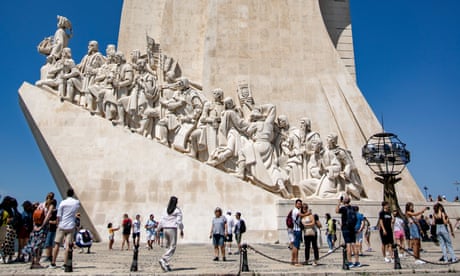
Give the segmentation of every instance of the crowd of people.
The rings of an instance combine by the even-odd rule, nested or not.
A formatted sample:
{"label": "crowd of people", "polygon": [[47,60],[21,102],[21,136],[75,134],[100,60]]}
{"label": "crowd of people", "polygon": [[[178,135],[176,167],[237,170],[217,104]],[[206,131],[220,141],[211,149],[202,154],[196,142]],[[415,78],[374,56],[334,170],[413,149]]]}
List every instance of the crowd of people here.
{"label": "crowd of people", "polygon": [[[51,192],[46,195],[45,201],[33,203],[26,201],[22,204],[23,212],[19,213],[17,200],[10,196],[5,196],[0,205],[0,216],[1,220],[0,233],[0,247],[1,257],[4,263],[23,262],[31,262],[31,269],[44,268],[40,263],[42,256],[45,261],[50,262],[49,268],[56,268],[56,261],[61,245],[65,247],[64,262],[64,268],[66,265],[69,251],[73,250],[74,246],[85,248],[90,252],[92,240],[92,234],[80,224],[80,214],[77,212],[80,207],[79,201],[74,198],[74,193],[73,189],[69,189],[66,194],[68,196],[58,204],[54,194]],[[17,254],[15,259],[15,242],[16,238],[18,243]]]}
{"label": "crowd of people", "polygon": [[[426,215],[430,207],[416,209],[412,202],[406,202],[404,212],[393,207],[387,202],[382,202],[376,225],[372,226],[367,216],[361,213],[359,207],[351,204],[351,198],[346,195],[339,200],[335,209],[335,215],[341,219],[333,218],[330,212],[325,214],[324,226],[325,230],[324,236],[327,241],[328,254],[333,253],[338,246],[345,244],[348,268],[361,267],[360,257],[366,251],[371,251],[370,234],[373,228],[379,232],[381,243],[381,251],[384,262],[391,263],[395,261],[394,248],[396,246],[401,257],[413,256],[417,265],[425,264],[420,255],[423,251],[421,241],[432,241],[438,243],[443,254],[439,261],[446,263],[457,262],[457,258],[453,249],[451,237],[455,237],[454,229],[459,225],[453,226],[441,201],[434,202],[432,214]],[[65,248],[64,263],[62,267],[66,268],[68,252],[80,247],[80,253],[91,253],[91,247],[94,239],[93,234],[80,224],[79,202],[74,196],[74,190],[68,189],[66,198],[58,204],[52,192],[48,193],[44,201],[33,203],[26,201],[22,204],[23,212],[19,212],[17,200],[6,195],[0,204],[0,252],[3,263],[30,262],[31,269],[44,267],[40,262],[49,262],[48,268],[56,268],[56,261],[61,247]],[[113,249],[116,233],[119,229],[122,235],[121,250],[139,249],[142,229],[146,232],[146,246],[149,251],[156,245],[166,250],[159,260],[160,267],[165,271],[171,271],[170,262],[175,252],[178,234],[183,237],[183,214],[178,205],[178,198],[172,195],[160,220],[156,221],[153,213],[143,224],[139,214],[133,219],[124,213],[120,226],[114,228],[113,223],[108,223],[109,249]],[[320,258],[319,253],[323,224],[318,214],[314,213],[307,203],[297,198],[294,208],[290,210],[286,218],[291,256],[291,264],[297,266],[309,264],[317,266]],[[240,254],[242,249],[241,241],[247,225],[238,211],[233,217],[229,209],[224,216],[221,208],[217,207],[214,211],[209,234],[214,250],[214,261],[226,261],[226,255]],[[298,260],[302,242],[305,249],[303,262]],[[233,238],[238,246],[232,251]],[[368,247],[365,251],[363,245]]]}
{"label": "crowd of people", "polygon": [[[432,213],[427,221],[425,214],[431,207],[425,207],[416,211],[413,202],[406,202],[404,213],[393,206],[393,210],[387,201],[382,202],[376,225],[372,227],[368,218],[359,211],[359,207],[350,204],[351,198],[345,195],[338,202],[334,213],[340,216],[340,223],[333,219],[330,213],[325,213],[326,237],[329,249],[328,254],[333,252],[336,247],[337,235],[337,223],[339,224],[346,251],[347,260],[346,264],[348,268],[362,267],[359,257],[363,255],[363,243],[367,244],[367,251],[372,251],[370,237],[372,228],[378,230],[381,242],[381,251],[384,262],[391,263],[395,261],[394,248],[395,245],[402,256],[410,255],[414,257],[416,266],[427,263],[420,256],[421,250],[421,241],[431,241],[439,243],[443,256],[438,260],[446,263],[457,262],[457,258],[453,249],[451,236],[455,237],[454,229],[458,226],[452,226],[446,211],[443,206],[442,199],[434,204]],[[322,225],[318,215],[313,214],[307,203],[297,198],[294,208],[287,213],[286,222],[289,240],[289,248],[291,252],[291,264],[297,266],[309,264],[316,266],[319,259],[318,242],[321,238],[321,231]],[[299,253],[303,241],[305,249],[305,262],[299,262]],[[313,252],[313,259],[309,259],[311,248]]]}

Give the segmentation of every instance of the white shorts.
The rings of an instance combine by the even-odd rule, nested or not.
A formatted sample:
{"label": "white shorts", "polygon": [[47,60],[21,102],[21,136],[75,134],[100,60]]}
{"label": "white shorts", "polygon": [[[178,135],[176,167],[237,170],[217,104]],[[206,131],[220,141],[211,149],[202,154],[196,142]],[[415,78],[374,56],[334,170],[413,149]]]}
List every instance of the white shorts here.
{"label": "white shorts", "polygon": [[148,231],[147,234],[147,240],[151,241],[155,240],[156,233],[154,232],[152,232]]}
{"label": "white shorts", "polygon": [[289,229],[287,230],[288,232],[288,238],[290,243],[293,243],[295,239],[294,234],[294,233],[293,229]]}

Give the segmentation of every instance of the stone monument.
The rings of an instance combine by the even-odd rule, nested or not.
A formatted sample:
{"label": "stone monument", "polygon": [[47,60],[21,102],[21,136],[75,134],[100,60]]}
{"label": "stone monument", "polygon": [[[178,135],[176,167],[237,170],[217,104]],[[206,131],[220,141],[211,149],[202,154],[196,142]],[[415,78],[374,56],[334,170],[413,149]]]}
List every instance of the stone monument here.
{"label": "stone monument", "polygon": [[[248,223],[247,238],[253,242],[267,242],[279,240],[283,214],[278,214],[278,204],[289,204],[289,200],[298,197],[326,206],[346,193],[356,200],[377,202],[382,199],[382,188],[360,157],[367,136],[382,129],[355,83],[353,49],[348,1],[238,1],[157,1],[124,0],[118,47],[108,44],[105,55],[101,54],[96,40],[89,41],[88,52],[77,65],[74,61],[70,49],[70,20],[59,15],[56,36],[40,43],[39,52],[47,57],[36,86],[25,83],[20,90],[20,104],[45,159],[61,193],[71,186],[81,202],[85,221],[101,238],[108,222],[120,222],[123,212],[133,216],[139,213],[146,219],[151,212],[160,217],[170,196],[177,196],[184,215],[186,241],[205,242],[215,206],[240,211]],[[407,170],[397,188],[402,200],[421,201],[424,197]],[[59,37],[67,38],[64,44]]]}

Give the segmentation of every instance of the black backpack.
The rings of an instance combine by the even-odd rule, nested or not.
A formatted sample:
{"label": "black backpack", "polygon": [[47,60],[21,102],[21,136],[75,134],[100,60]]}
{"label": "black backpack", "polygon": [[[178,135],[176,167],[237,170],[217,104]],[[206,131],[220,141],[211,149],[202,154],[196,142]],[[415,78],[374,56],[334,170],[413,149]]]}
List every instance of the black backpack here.
{"label": "black backpack", "polygon": [[82,234],[82,238],[83,242],[85,242],[86,243],[91,241],[91,237],[89,232],[87,231],[89,230],[85,230]]}
{"label": "black backpack", "polygon": [[353,206],[347,206],[347,213],[346,211],[347,216],[345,224],[349,227],[355,227],[357,223],[357,217],[356,212]]}
{"label": "black backpack", "polygon": [[244,220],[240,220],[240,233],[242,234],[246,232],[246,227],[245,222]]}

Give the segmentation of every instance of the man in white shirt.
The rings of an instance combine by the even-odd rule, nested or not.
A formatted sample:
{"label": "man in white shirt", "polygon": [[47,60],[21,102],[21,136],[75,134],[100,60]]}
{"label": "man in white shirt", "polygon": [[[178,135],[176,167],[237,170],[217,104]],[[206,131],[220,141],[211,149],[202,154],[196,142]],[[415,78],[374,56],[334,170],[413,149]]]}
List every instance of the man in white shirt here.
{"label": "man in white shirt", "polygon": [[226,215],[227,227],[228,230],[227,235],[225,238],[225,245],[227,249],[228,253],[228,255],[230,255],[232,254],[231,249],[233,238],[233,234],[232,236],[234,225],[235,223],[230,210],[228,210]]}
{"label": "man in white shirt", "polygon": [[68,250],[72,250],[73,244],[73,240],[75,228],[75,217],[78,210],[80,206],[80,202],[76,199],[73,198],[74,194],[74,190],[70,188],[67,192],[67,198],[60,203],[58,208],[57,215],[58,229],[56,235],[52,261],[50,268],[56,268],[56,261],[59,250],[60,245],[65,238],[66,243],[64,259],[64,266],[67,262],[68,254]]}

